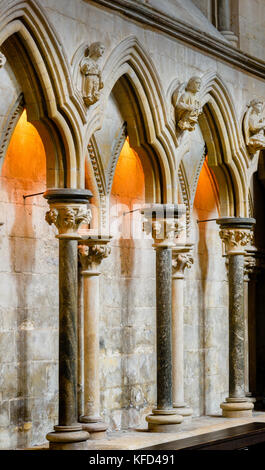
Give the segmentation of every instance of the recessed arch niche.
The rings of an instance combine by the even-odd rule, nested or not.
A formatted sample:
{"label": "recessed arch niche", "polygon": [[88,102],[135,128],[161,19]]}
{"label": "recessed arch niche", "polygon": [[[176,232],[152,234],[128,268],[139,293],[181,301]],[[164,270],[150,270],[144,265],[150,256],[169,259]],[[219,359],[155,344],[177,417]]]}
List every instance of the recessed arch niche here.
{"label": "recessed arch niche", "polygon": [[[41,195],[23,199],[24,196],[46,191],[46,160],[45,147],[37,130],[27,119],[27,114],[25,109],[15,127],[4,157],[0,178],[0,203],[1,221],[5,224],[0,228],[1,276],[1,297],[0,301],[1,333],[1,340],[6,346],[6,356],[1,358],[1,365],[3,377],[3,393],[10,401],[10,413],[12,417],[11,433],[16,425],[21,431],[14,436],[13,446],[24,448],[43,442],[43,433],[50,431],[57,414],[57,381],[49,382],[52,375],[57,375],[58,343],[58,244],[55,238],[55,229],[51,228],[44,219],[48,206],[46,200]],[[40,422],[34,411],[41,402],[47,411]],[[34,436],[26,430],[32,429]]]}

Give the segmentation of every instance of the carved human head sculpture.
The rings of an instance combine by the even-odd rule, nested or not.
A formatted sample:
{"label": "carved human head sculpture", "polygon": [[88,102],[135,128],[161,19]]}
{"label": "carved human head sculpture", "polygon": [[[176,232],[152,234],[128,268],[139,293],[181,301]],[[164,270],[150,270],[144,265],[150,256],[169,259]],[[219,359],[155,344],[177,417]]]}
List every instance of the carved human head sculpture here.
{"label": "carved human head sculpture", "polygon": [[194,76],[189,79],[186,89],[186,91],[189,91],[193,93],[197,93],[200,89],[201,85],[201,78],[197,76]]}
{"label": "carved human head sculpture", "polygon": [[260,99],[253,99],[250,103],[250,105],[249,105],[257,114],[261,113],[264,107],[264,102]]}
{"label": "carved human head sculpture", "polygon": [[95,42],[91,44],[89,48],[89,53],[90,57],[93,57],[98,58],[102,57],[105,51],[105,46],[100,42]]}

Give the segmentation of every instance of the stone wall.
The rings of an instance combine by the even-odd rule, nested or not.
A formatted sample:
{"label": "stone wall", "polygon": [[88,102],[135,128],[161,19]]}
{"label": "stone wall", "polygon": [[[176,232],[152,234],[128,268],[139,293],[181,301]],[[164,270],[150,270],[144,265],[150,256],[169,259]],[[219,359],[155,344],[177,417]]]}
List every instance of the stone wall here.
{"label": "stone wall", "polygon": [[100,337],[101,359],[101,393],[103,414],[112,429],[122,429],[143,424],[145,415],[150,411],[156,399],[155,324],[155,255],[149,240],[144,241],[124,239],[112,241],[112,255],[104,262],[103,273],[101,280],[101,316]]}
{"label": "stone wall", "polygon": [[240,48],[244,51],[254,56],[259,58],[264,61],[265,59],[265,55],[264,51],[265,45],[264,29],[265,27],[265,5],[263,0],[239,0],[239,18],[240,40]]}
{"label": "stone wall", "polygon": [[[45,170],[43,150],[30,130],[31,152],[26,152],[25,134],[7,156],[1,179],[0,203],[3,225],[0,229],[1,280],[0,285],[0,401],[0,444],[3,448],[32,445],[44,442],[46,434],[57,420],[58,388],[57,352],[58,348],[58,261],[57,242],[54,237],[55,231],[45,223],[46,202],[40,197],[23,201],[22,194],[45,191]],[[100,348],[102,413],[112,430],[142,425],[156,398],[155,343],[155,257],[150,240],[113,237],[111,256],[102,263],[101,289]],[[159,92],[166,103],[165,110],[157,109],[158,123],[166,110],[170,115],[170,96],[166,102],[168,90],[176,80],[186,81],[194,74],[216,73],[226,89],[219,101],[225,96],[235,111],[235,116],[240,124],[247,105],[254,96],[264,96],[265,88],[262,80],[170,37],[89,2],[79,1],[42,0],[42,5],[49,21],[55,30],[69,64],[80,45],[85,42],[102,41],[106,48],[104,60],[108,59],[112,51],[126,38],[134,36],[150,61],[153,74],[160,86]],[[185,293],[185,384],[186,400],[194,409],[194,415],[219,412],[219,405],[226,395],[228,387],[228,343],[227,280],[222,248],[216,225],[196,225],[196,218],[218,217],[218,202],[210,206],[201,193],[195,200],[194,218],[195,262],[187,277]],[[262,2],[254,1],[253,13],[247,13],[247,8],[239,11],[242,17],[240,42],[242,49],[260,57],[262,53],[262,27],[255,27],[253,19],[248,25],[244,19],[263,18]],[[0,72],[0,115],[2,128],[12,104],[21,91],[8,64]],[[111,142],[104,142],[104,125],[94,133],[103,134],[101,162],[104,169],[108,168]],[[98,129],[103,123],[108,105],[110,115],[117,104],[114,99],[111,106],[104,99],[100,105],[102,113],[98,120]],[[116,108],[119,124],[123,122],[121,110]],[[138,95],[140,103],[149,100],[146,95]],[[253,162],[248,167],[249,174],[255,168]],[[178,163],[181,156],[177,149],[175,157]],[[244,4],[250,7],[253,3],[244,0]],[[212,194],[208,185],[205,195]],[[147,120],[145,131],[149,130]],[[191,194],[194,189],[190,183]]]}
{"label": "stone wall", "polygon": [[45,221],[46,201],[40,196],[23,200],[23,195],[40,192],[45,189],[46,171],[45,155],[42,143],[36,131],[31,124],[26,124],[26,117],[24,113],[17,126],[7,152],[0,180],[0,202],[1,220],[4,224],[0,230],[1,275],[0,290],[0,442],[0,448],[8,448],[25,447],[43,442],[46,434],[57,420],[57,390],[58,372],[57,368],[58,344],[58,263],[57,242],[53,232]]}
{"label": "stone wall", "polygon": [[184,345],[185,353],[184,361],[185,369],[185,398],[188,404],[193,408],[195,416],[210,414],[220,414],[220,404],[227,395],[228,391],[228,339],[229,335],[228,320],[228,287],[227,274],[218,227],[215,221],[197,223],[198,220],[205,220],[219,217],[218,204],[218,193],[213,184],[213,177],[205,162],[200,173],[194,204],[193,217],[193,235],[195,243],[194,252],[194,266],[186,272],[185,307],[185,341]]}

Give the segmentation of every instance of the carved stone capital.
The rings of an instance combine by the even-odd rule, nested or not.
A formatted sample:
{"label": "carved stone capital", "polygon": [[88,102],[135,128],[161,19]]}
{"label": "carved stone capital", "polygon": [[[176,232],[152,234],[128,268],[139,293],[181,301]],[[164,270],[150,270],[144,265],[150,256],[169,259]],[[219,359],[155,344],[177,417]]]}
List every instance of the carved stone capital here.
{"label": "carved stone capital", "polygon": [[175,247],[175,241],[185,229],[185,224],[179,218],[185,213],[185,209],[179,206],[170,204],[154,204],[149,208],[141,212],[145,217],[143,225],[143,229],[148,235],[152,233],[152,237],[154,240],[154,247],[164,247],[162,246]]}
{"label": "carved stone capital", "polygon": [[103,259],[107,258],[111,252],[111,248],[105,244],[104,245],[100,244],[93,244],[89,241],[83,241],[78,243],[78,248],[79,258],[82,269],[82,274],[89,273],[92,271],[96,271],[101,263]]}
{"label": "carved stone capital", "polygon": [[194,262],[194,260],[190,250],[186,251],[185,250],[181,251],[172,249],[172,277],[176,279],[183,279],[184,277],[184,272],[186,268],[189,269],[191,268]]}
{"label": "carved stone capital", "polygon": [[43,195],[49,201],[50,209],[46,214],[45,220],[51,225],[54,224],[57,228],[59,233],[58,238],[72,238],[76,239],[81,237],[77,233],[78,229],[81,224],[89,224],[92,217],[91,209],[87,207],[88,201],[92,195],[89,190],[73,190],[66,188],[68,189],[49,190]]}
{"label": "carved stone capital", "polygon": [[174,246],[174,240],[179,237],[179,236],[185,228],[183,224],[179,220],[173,219],[162,219],[156,220],[151,222],[152,230],[152,237],[156,245],[167,244]]}
{"label": "carved stone capital", "polygon": [[245,247],[249,246],[253,239],[253,234],[250,230],[238,229],[233,229],[222,229],[219,233],[222,240],[225,244],[227,254],[236,254],[245,253]]}
{"label": "carved stone capital", "polygon": [[92,216],[91,209],[89,209],[85,206],[61,206],[52,206],[50,210],[46,214],[45,220],[51,225],[53,224],[58,228],[59,236],[63,235],[71,237],[72,235],[76,235],[77,230],[81,224],[89,224],[91,220]]}
{"label": "carved stone capital", "polygon": [[219,233],[221,238],[225,245],[226,252],[227,256],[240,254],[244,255],[247,251],[253,244],[253,226],[255,223],[255,219],[250,218],[232,217],[223,217],[225,218],[218,219],[217,222],[220,226],[221,229]]}

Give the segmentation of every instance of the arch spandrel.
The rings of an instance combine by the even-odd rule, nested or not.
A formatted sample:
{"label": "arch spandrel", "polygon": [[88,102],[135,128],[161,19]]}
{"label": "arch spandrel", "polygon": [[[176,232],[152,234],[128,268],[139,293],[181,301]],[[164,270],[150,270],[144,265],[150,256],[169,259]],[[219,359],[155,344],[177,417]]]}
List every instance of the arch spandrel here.
{"label": "arch spandrel", "polygon": [[175,151],[177,140],[175,132],[169,117],[165,96],[157,73],[153,64],[136,37],[131,36],[123,40],[109,55],[102,70],[102,77],[104,84],[101,104],[96,104],[89,114],[85,141],[88,142],[93,134],[100,130],[103,124],[107,102],[112,91],[117,83],[123,83],[133,98],[134,105],[138,107],[136,113],[138,122],[141,121],[141,126],[137,129],[132,126],[129,118],[127,121],[128,133],[131,137],[131,144],[139,154],[150,149],[150,153],[156,156],[163,184],[163,200],[169,202],[176,200]]}
{"label": "arch spandrel", "polygon": [[[214,72],[210,72],[202,76],[202,85],[200,93],[200,97],[203,108],[203,113],[199,118],[199,125],[205,142],[207,147],[208,161],[209,166],[216,176],[220,190],[220,211],[222,216],[246,216],[248,212],[247,183],[247,175],[249,163],[249,159],[245,149],[239,122],[235,110],[232,98],[227,88],[220,77]],[[177,149],[178,161],[182,161],[185,154],[181,150],[181,142],[178,151]],[[197,180],[187,182],[190,186],[195,185],[191,194],[196,190]],[[193,138],[187,139],[185,152],[187,153],[187,146],[192,146],[189,142]],[[181,173],[183,166],[179,165],[179,172]],[[182,185],[185,178],[181,175]],[[191,199],[188,204],[192,205]]]}

